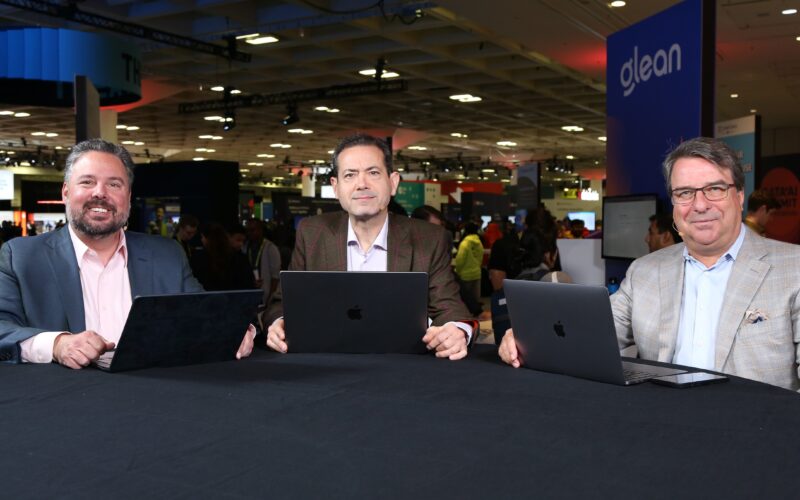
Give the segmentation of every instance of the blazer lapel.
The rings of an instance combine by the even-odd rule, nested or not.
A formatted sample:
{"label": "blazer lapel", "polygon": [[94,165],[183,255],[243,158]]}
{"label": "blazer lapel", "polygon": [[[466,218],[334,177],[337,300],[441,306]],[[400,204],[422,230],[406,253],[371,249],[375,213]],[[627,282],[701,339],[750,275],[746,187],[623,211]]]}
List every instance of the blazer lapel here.
{"label": "blazer lapel", "polygon": [[412,261],[412,248],[408,227],[400,222],[395,216],[389,213],[389,223],[387,239],[387,271],[392,272],[406,272],[411,271]]}
{"label": "blazer lapel", "polygon": [[154,278],[153,274],[155,266],[150,265],[152,258],[152,252],[147,248],[137,243],[136,236],[131,237],[131,234],[126,232],[126,247],[128,254],[128,271],[132,298],[142,295],[150,295],[154,293]]}
{"label": "blazer lapel", "polygon": [[80,275],[75,252],[68,228],[64,227],[59,231],[57,236],[51,240],[51,264],[54,277],[53,281],[56,285],[64,308],[68,330],[75,333],[85,331],[85,316]]}
{"label": "blazer lapel", "polygon": [[761,260],[767,252],[754,235],[742,227],[746,232],[744,241],[734,264],[725,291],[725,296],[719,318],[715,350],[715,370],[721,370],[724,366],[741,323],[744,319],[747,309],[769,270],[772,265]]}
{"label": "blazer lapel", "polygon": [[[347,245],[348,223],[349,215],[343,211],[340,218],[336,223],[335,227],[331,227],[325,242],[326,251],[321,254],[326,256],[326,260],[330,258],[329,270],[336,271],[347,271]],[[328,270],[324,265],[318,269]]]}
{"label": "blazer lapel", "polygon": [[680,252],[662,261],[659,267],[660,312],[659,325],[659,347],[658,360],[664,362],[671,362],[674,355],[681,311],[684,280],[684,260],[682,250],[684,245],[675,245],[680,247]]}

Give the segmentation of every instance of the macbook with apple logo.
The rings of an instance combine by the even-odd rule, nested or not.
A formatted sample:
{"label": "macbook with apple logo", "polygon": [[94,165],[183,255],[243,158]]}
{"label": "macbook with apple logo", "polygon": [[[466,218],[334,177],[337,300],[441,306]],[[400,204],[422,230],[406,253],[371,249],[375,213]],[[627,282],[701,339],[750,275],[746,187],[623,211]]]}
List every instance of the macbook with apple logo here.
{"label": "macbook with apple logo", "polygon": [[428,353],[422,339],[428,326],[428,274],[423,272],[355,272],[333,271],[282,271],[280,275],[286,341],[290,352],[369,353]]}
{"label": "macbook with apple logo", "polygon": [[503,286],[506,296],[509,314],[515,338],[524,366],[538,370],[564,374],[619,385],[630,385],[646,381],[652,378],[683,373],[688,370],[656,366],[622,359],[619,351],[608,291],[605,287],[560,283],[514,280],[506,279]]}

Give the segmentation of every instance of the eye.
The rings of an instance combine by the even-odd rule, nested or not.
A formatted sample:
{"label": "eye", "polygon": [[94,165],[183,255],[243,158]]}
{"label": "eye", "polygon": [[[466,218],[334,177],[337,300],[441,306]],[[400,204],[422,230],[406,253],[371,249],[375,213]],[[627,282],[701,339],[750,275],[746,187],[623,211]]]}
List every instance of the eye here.
{"label": "eye", "polygon": [[726,190],[725,187],[718,185],[711,185],[713,186],[708,186],[704,188],[704,192],[708,194],[713,196],[716,195],[720,195]]}
{"label": "eye", "polygon": [[691,189],[686,189],[682,190],[677,190],[673,192],[673,194],[676,198],[681,199],[689,199],[693,196],[695,191]]}

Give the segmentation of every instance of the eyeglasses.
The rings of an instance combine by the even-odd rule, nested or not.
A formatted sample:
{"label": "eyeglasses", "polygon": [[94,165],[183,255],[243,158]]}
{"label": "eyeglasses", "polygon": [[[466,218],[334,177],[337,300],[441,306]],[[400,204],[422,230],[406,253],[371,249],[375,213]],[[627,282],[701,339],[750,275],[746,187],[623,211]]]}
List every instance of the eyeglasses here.
{"label": "eyeglasses", "polygon": [[707,201],[720,201],[727,198],[729,190],[736,187],[734,184],[712,184],[699,188],[680,188],[671,191],[672,203],[684,205],[692,203],[695,199],[697,191],[702,191]]}

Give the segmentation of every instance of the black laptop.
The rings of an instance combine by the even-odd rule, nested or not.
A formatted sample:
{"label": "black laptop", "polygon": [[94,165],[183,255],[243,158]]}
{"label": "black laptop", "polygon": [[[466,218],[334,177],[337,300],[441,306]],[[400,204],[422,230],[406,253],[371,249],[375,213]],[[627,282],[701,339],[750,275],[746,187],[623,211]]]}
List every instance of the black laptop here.
{"label": "black laptop", "polygon": [[283,271],[280,276],[286,337],[289,352],[368,353],[427,353],[427,348],[421,340],[428,326],[428,274],[420,272],[345,272]]}
{"label": "black laptop", "polygon": [[514,280],[504,280],[504,288],[514,336],[525,367],[620,385],[630,385],[646,381],[652,378],[683,373],[687,370],[662,367],[621,360],[608,292],[605,287],[558,283]]}
{"label": "black laptop", "polygon": [[173,366],[233,360],[250,323],[254,324],[257,309],[263,298],[263,291],[259,289],[234,291],[142,296],[135,296],[124,329],[115,349],[104,354],[93,364],[102,370],[114,372],[157,366]]}

